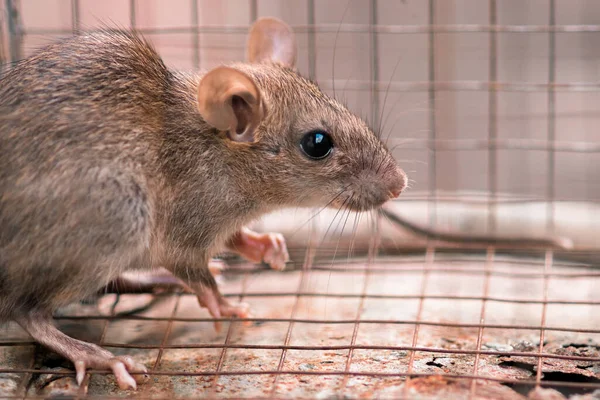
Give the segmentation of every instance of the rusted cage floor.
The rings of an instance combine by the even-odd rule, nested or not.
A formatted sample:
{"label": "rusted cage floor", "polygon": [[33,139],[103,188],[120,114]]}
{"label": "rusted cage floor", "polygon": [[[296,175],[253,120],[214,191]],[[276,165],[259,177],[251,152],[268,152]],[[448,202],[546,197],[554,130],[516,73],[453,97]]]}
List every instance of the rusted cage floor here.
{"label": "rusted cage floor", "polygon": [[[133,315],[105,319],[116,303],[115,313],[130,311],[152,299],[151,295],[122,295],[115,303],[116,295],[105,295],[96,305],[74,305],[62,311],[57,321],[65,333],[106,346],[117,354],[131,354],[155,373],[136,393],[118,391],[111,375],[93,374],[87,383],[89,396],[180,397],[216,396],[221,397],[363,397],[396,398],[404,396],[475,398],[523,398],[535,385],[520,385],[518,381],[535,382],[564,381],[572,384],[554,387],[566,395],[591,393],[600,386],[599,368],[600,321],[597,271],[583,267],[552,265],[550,256],[540,260],[492,260],[492,256],[438,261],[431,255],[418,258],[383,259],[372,265],[360,261],[345,265],[320,264],[325,270],[274,272],[227,273],[222,288],[230,297],[250,303],[257,319],[244,327],[241,322],[224,322],[220,334],[214,331],[212,321],[191,295],[162,295],[150,309]],[[0,393],[5,396],[77,393],[72,375],[63,375],[69,366],[34,345],[16,325],[9,325],[0,331],[4,346],[0,347],[2,369]],[[489,379],[455,381],[427,374],[481,376]],[[30,368],[53,369],[56,375],[27,373]],[[540,338],[544,337],[543,360],[538,358]],[[407,388],[404,382],[407,374],[413,375]]]}

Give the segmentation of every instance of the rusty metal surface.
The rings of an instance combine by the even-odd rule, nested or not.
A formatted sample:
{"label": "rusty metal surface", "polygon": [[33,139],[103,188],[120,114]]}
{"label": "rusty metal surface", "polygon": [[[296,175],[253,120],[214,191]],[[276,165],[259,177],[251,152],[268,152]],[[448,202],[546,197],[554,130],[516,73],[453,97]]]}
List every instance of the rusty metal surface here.
{"label": "rusty metal surface", "polygon": [[[76,388],[70,364],[34,345],[16,325],[3,326],[0,335],[5,345],[0,345],[0,395],[5,396],[76,394],[86,390],[89,396],[156,398],[230,397],[295,398],[509,398],[591,398],[595,390],[600,390],[600,302],[593,295],[598,292],[598,279],[586,277],[591,268],[548,263],[548,260],[499,259],[492,262],[488,259],[476,256],[460,261],[427,255],[420,259],[383,259],[374,265],[359,262],[345,267],[321,264],[308,271],[295,270],[281,273],[245,266],[235,266],[222,280],[222,290],[230,297],[251,303],[256,318],[248,322],[225,322],[221,331],[216,333],[207,312],[199,308],[194,297],[188,294],[103,296],[97,303],[71,305],[57,316],[57,322],[67,334],[104,345],[117,354],[129,354],[152,370],[150,379],[135,392],[118,391],[110,374],[93,373],[83,389]],[[113,312],[120,314],[151,304],[150,308],[139,313],[110,317]],[[45,373],[31,373],[32,367]],[[482,267],[487,274],[476,273]],[[534,276],[546,272],[549,277]]]}

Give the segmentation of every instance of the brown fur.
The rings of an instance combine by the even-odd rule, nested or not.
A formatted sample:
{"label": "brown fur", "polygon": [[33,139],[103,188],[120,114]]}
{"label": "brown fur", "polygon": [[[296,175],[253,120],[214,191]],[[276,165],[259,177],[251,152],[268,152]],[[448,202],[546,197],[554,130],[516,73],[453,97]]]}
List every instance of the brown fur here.
{"label": "brown fur", "polygon": [[[197,107],[197,87],[202,75],[188,75],[168,70],[150,44],[134,34],[107,30],[66,39],[50,46],[16,66],[0,80],[0,319],[17,318],[32,312],[50,312],[60,306],[93,293],[128,269],[164,266],[184,280],[215,284],[206,267],[209,258],[240,228],[260,216],[281,207],[323,206],[338,196],[332,204],[359,210],[370,209],[388,200],[390,188],[403,188],[406,179],[387,150],[366,124],[293,70],[278,64],[232,64],[253,79],[261,92],[267,115],[256,131],[254,143],[234,142],[202,120]],[[303,155],[298,144],[304,132],[319,128],[331,133],[335,146],[331,157],[315,162]]]}

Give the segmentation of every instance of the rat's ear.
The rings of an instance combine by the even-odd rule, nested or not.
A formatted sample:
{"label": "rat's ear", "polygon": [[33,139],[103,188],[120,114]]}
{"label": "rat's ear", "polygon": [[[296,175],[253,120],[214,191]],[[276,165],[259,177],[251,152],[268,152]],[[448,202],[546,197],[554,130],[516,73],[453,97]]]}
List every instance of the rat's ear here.
{"label": "rat's ear", "polygon": [[203,119],[212,126],[222,131],[227,131],[229,139],[236,141],[249,142],[254,141],[254,134],[264,115],[264,108],[259,90],[253,80],[245,74],[235,69],[227,67],[217,67],[202,77],[198,87],[198,109]]}
{"label": "rat's ear", "polygon": [[250,29],[247,47],[247,55],[248,61],[252,63],[273,62],[281,63],[291,68],[295,68],[296,64],[297,45],[295,36],[291,28],[285,23],[278,19],[270,17],[265,17],[257,20]]}

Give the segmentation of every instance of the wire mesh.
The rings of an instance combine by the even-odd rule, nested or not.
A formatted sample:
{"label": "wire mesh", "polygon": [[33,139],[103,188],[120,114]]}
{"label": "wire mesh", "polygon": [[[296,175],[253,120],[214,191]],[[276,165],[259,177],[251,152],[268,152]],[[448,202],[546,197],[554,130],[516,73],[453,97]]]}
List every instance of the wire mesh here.
{"label": "wire mesh", "polygon": [[[595,371],[600,360],[600,328],[595,317],[600,301],[594,297],[600,274],[594,267],[596,248],[577,248],[570,252],[514,250],[502,251],[490,245],[475,250],[467,244],[450,249],[437,242],[394,243],[396,254],[382,246],[382,219],[368,221],[372,233],[360,256],[361,244],[336,240],[320,244],[312,237],[319,228],[316,221],[311,222],[307,247],[290,248],[298,260],[288,273],[275,276],[263,269],[235,263],[225,274],[226,297],[266,305],[265,314],[243,319],[218,318],[226,327],[221,335],[196,335],[181,341],[176,333],[192,326],[204,327],[216,321],[205,313],[194,317],[186,305],[194,297],[184,293],[151,295],[167,305],[163,313],[117,313],[124,296],[105,297],[112,301],[109,313],[80,313],[76,307],[56,315],[56,323],[98,327],[99,336],[93,341],[120,354],[135,354],[146,359],[151,381],[140,387],[138,397],[276,397],[325,394],[334,396],[412,398],[416,394],[459,395],[465,398],[492,398],[490,386],[504,397],[550,387],[566,396],[600,390],[600,378]],[[423,93],[426,106],[427,137],[407,140],[392,131],[389,146],[402,145],[403,150],[425,151],[427,178],[418,192],[399,202],[426,204],[426,222],[432,227],[439,226],[441,208],[449,202],[486,205],[486,229],[495,232],[500,224],[499,207],[504,204],[542,202],[545,207],[544,228],[548,233],[557,231],[557,202],[566,200],[595,203],[593,182],[588,182],[590,192],[564,193],[557,160],[562,154],[589,155],[600,153],[600,146],[592,135],[573,140],[556,130],[562,116],[557,110],[557,97],[563,93],[598,93],[600,82],[558,80],[557,34],[600,33],[600,24],[557,24],[557,1],[535,3],[548,14],[547,24],[499,24],[503,2],[488,0],[486,23],[443,23],[447,4],[428,0],[422,24],[381,24],[382,0],[368,1],[366,23],[343,22],[344,7],[363,9],[361,3],[335,4],[340,23],[323,22],[321,5],[312,0],[297,3],[306,8],[306,22],[292,24],[296,33],[306,35],[306,74],[329,92],[336,88],[367,94],[370,119],[380,121],[387,110],[383,93]],[[9,331],[0,346],[8,354],[14,347],[28,356],[15,361],[1,355],[0,378],[17,384],[0,391],[2,398],[44,398],[48,393],[34,383],[47,375],[46,383],[74,377],[73,370],[40,364],[39,350],[32,341]],[[188,35],[190,64],[195,69],[211,65],[202,55],[202,48],[231,49],[229,44],[208,44],[205,35],[244,35],[249,27],[244,24],[205,24],[197,16],[208,3],[197,0],[186,2],[190,25],[154,27],[143,25],[140,11],[148,2],[128,1],[128,25],[149,37]],[[547,79],[536,81],[501,79],[499,34],[542,35],[547,37]],[[487,34],[487,79],[441,79],[439,46],[445,35]],[[322,35],[359,34],[368,38],[368,78],[326,79],[320,70],[319,48],[323,46]],[[426,79],[400,81],[383,79],[382,36],[425,35]],[[501,135],[500,96],[505,93],[545,94],[545,136],[508,137]],[[49,28],[23,26],[19,2],[6,0],[4,6],[9,63],[22,59],[26,38],[71,35],[87,28],[80,17],[88,1],[70,1],[70,26]],[[486,93],[486,131],[452,138],[444,134],[441,93]],[[501,187],[502,151],[543,153],[545,170],[543,191],[505,194]],[[441,189],[445,180],[443,154],[469,154],[485,151],[486,183],[476,196]],[[105,384],[107,372],[91,370],[75,393],[77,398],[115,395]],[[152,324],[156,340],[118,340],[111,328],[126,330],[137,323]],[[247,24],[268,13],[272,2],[248,1]],[[282,285],[264,283],[258,290],[256,280],[277,279]],[[175,361],[170,355],[193,358],[190,365]],[[255,364],[253,360],[267,354],[262,362]],[[326,309],[330,301],[340,308]],[[254,357],[242,359],[239,351]],[[64,385],[51,389],[69,391]],[[579,256],[588,262],[573,262]]]}

